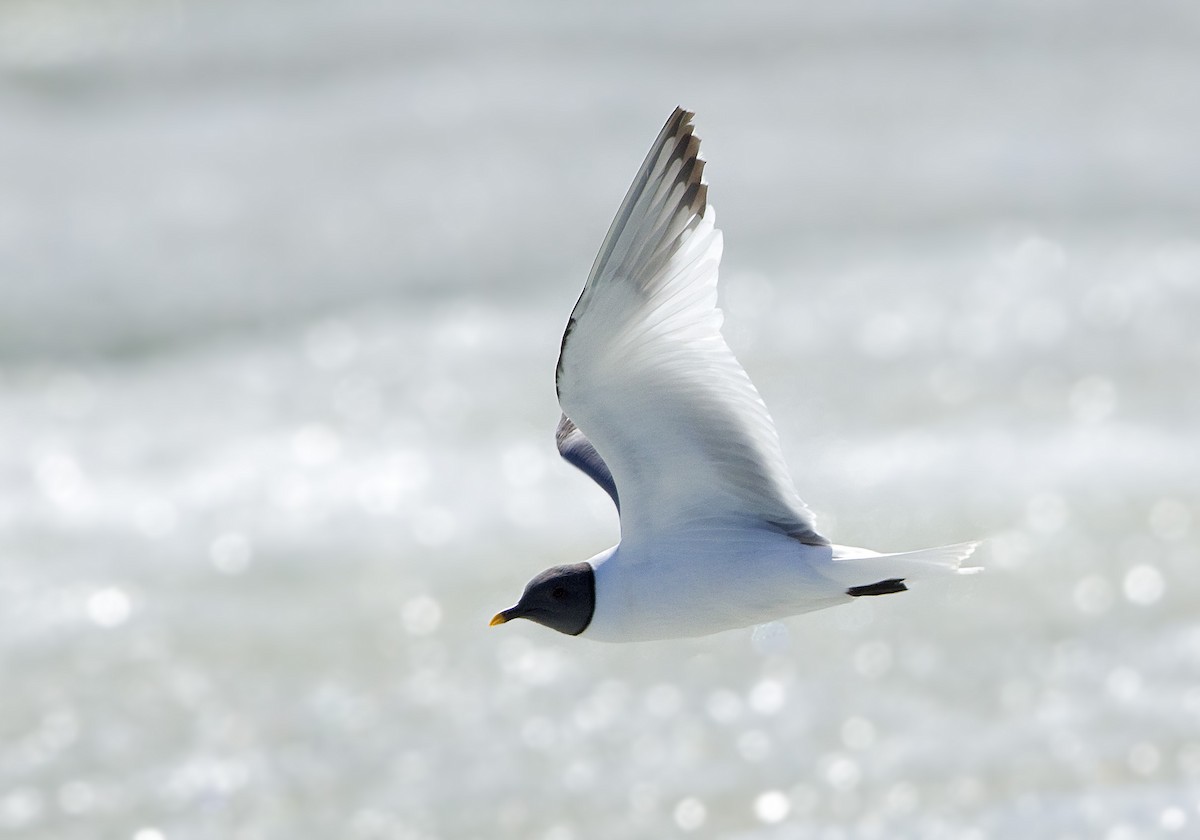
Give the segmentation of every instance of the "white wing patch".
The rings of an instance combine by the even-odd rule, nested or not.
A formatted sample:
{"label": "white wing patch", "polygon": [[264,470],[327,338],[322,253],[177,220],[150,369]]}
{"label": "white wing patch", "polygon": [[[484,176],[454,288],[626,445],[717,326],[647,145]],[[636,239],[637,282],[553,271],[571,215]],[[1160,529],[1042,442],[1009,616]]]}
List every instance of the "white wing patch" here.
{"label": "white wing patch", "polygon": [[773,423],[760,396],[720,334],[722,314],[717,307],[717,278],[723,242],[702,180],[703,164],[689,113],[677,108],[651,149],[608,232],[564,336],[556,380],[561,406],[608,464],[620,494],[622,541],[636,541],[662,530],[715,519],[757,520],[813,544],[826,544],[791,482]]}

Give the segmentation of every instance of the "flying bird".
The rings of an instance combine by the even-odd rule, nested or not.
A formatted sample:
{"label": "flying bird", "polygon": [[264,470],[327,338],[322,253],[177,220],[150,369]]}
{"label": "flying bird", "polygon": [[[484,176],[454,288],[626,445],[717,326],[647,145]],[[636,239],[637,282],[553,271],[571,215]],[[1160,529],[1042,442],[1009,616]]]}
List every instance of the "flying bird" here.
{"label": "flying bird", "polygon": [[813,514],[797,494],[784,459],[778,433],[762,399],[721,335],[722,313],[717,304],[717,277],[722,248],[690,112],[677,108],[661,130],[616,214],[565,329],[556,371],[556,386],[562,413],[555,436],[561,456],[587,474],[610,496],[620,515],[620,543],[584,562],[553,567],[531,579],[516,605],[495,615],[492,626],[522,617],[563,633],[601,641],[626,642],[698,636],[771,621],[872,596],[903,592],[910,579],[979,571],[961,565],[978,544],[973,542],[893,554],[833,544],[817,531]]}

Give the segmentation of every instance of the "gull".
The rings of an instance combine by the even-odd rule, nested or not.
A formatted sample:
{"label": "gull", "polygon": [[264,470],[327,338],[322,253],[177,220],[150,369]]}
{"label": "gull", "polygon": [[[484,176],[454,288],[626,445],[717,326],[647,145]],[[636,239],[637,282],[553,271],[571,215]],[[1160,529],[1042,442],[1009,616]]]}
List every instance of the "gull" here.
{"label": "gull", "polygon": [[778,433],[762,399],[722,336],[716,286],[723,238],[716,226],[690,112],[677,107],[653,144],[612,222],[563,334],[555,383],[562,413],[555,435],[560,456],[592,478],[612,499],[620,518],[620,543],[583,562],[556,566],[532,578],[516,605],[495,615],[493,626],[521,617],[565,634],[607,642],[632,642],[700,636],[764,623],[873,596],[904,592],[910,579],[980,571],[961,565],[979,543],[971,542],[893,554],[833,544],[816,530],[814,515],[797,494],[783,455]]}

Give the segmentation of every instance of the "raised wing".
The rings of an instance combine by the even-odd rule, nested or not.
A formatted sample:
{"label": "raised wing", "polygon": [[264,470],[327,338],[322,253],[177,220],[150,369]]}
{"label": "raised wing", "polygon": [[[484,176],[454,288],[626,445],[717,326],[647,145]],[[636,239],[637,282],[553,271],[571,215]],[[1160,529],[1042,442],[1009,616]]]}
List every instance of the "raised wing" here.
{"label": "raised wing", "polygon": [[620,506],[616,484],[609,468],[591,443],[567,416],[563,414],[556,430],[556,442],[559,453],[563,458],[593,479],[611,497],[619,512]]}
{"label": "raised wing", "polygon": [[717,271],[723,243],[708,199],[690,113],[677,108],[659,135],[617,213],[564,333],[556,384],[564,411],[585,434],[619,488],[622,541],[650,538],[658,531],[714,519],[754,519],[784,531],[807,543],[826,544],[791,482],[773,423],[760,396],[720,334],[721,313],[716,304]]}

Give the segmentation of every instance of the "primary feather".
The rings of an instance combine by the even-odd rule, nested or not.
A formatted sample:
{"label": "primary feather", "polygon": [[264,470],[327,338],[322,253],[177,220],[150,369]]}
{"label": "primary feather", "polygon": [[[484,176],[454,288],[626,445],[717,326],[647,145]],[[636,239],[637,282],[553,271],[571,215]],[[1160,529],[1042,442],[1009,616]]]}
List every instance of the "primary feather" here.
{"label": "primary feather", "polygon": [[713,516],[757,518],[809,544],[825,544],[791,481],[775,427],[759,394],[721,335],[722,314],[717,305],[717,272],[723,244],[708,197],[690,113],[677,108],[656,140],[616,215],[564,334],[557,373],[557,389],[564,412],[600,455],[620,491],[622,541],[635,542],[646,535]]}

